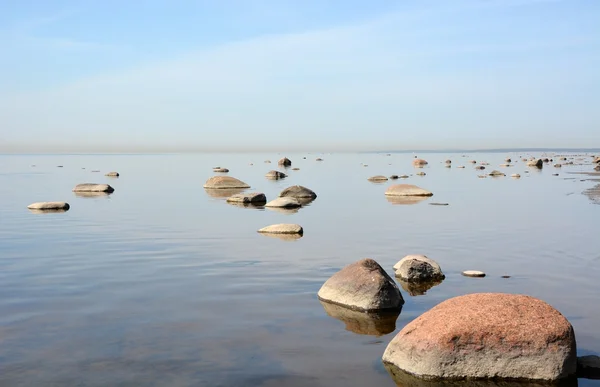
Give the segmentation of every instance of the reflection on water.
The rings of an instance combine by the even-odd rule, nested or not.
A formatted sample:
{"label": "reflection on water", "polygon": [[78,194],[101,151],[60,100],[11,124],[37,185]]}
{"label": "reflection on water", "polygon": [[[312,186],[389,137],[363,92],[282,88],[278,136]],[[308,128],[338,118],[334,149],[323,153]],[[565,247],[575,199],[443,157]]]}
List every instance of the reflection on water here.
{"label": "reflection on water", "polygon": [[263,205],[256,205],[251,203],[235,202],[230,201],[226,201],[226,203],[232,206],[241,208],[252,209],[259,209],[261,210],[265,208],[265,206]]}
{"label": "reflection on water", "polygon": [[69,210],[63,209],[48,209],[44,210],[38,209],[28,209],[30,213],[35,214],[49,214],[64,213],[68,211]]}
{"label": "reflection on water", "polygon": [[396,322],[401,310],[390,310],[379,313],[373,312],[369,313],[352,310],[341,306],[319,300],[328,315],[343,322],[347,330],[357,334],[379,336],[385,335],[393,332],[396,328]]}
{"label": "reflection on water", "polygon": [[578,380],[575,378],[554,382],[521,381],[501,380],[423,380],[416,377],[401,370],[393,364],[384,363],[384,366],[398,387],[487,387],[578,387]]}
{"label": "reflection on water", "polygon": [[396,280],[401,286],[403,290],[404,290],[411,296],[418,296],[425,295],[427,291],[433,287],[441,284],[442,280],[426,282],[411,282],[405,281],[397,277]]}
{"label": "reflection on water", "polygon": [[262,235],[266,237],[277,239],[285,241],[296,241],[303,237],[303,234],[293,234],[273,233],[259,233]]}
{"label": "reflection on water", "polygon": [[115,192],[73,192],[74,195],[79,198],[107,198]]}
{"label": "reflection on water", "polygon": [[218,189],[204,188],[204,189],[208,196],[215,198],[227,198],[234,195],[239,194],[247,190],[246,188],[226,189]]}
{"label": "reflection on water", "polygon": [[286,215],[292,215],[299,212],[299,211],[301,207],[293,208],[272,207],[265,207],[267,210],[275,212]]}
{"label": "reflection on water", "polygon": [[399,196],[385,195],[386,199],[388,202],[393,204],[394,205],[411,205],[420,203],[428,199],[430,197],[420,196]]}

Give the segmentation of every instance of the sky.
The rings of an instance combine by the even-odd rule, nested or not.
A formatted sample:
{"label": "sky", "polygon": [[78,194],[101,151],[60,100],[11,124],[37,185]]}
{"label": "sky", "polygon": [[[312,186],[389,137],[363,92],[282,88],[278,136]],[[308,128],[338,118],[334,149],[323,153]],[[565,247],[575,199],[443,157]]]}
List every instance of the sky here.
{"label": "sky", "polygon": [[142,2],[115,0],[0,0],[0,152],[205,151],[344,151],[389,149],[467,149],[544,147],[581,148],[600,147],[600,0],[210,0],[147,0]]}

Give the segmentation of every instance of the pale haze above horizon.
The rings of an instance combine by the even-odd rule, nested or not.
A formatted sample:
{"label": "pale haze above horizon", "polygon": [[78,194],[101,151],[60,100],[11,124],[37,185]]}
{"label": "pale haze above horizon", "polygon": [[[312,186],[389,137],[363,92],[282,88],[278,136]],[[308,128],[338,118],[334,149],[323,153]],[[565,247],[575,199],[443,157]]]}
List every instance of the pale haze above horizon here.
{"label": "pale haze above horizon", "polygon": [[600,148],[600,0],[424,0],[388,1],[339,0],[283,0],[145,1],[25,0],[0,2],[0,152],[199,151],[269,151],[526,148]]}

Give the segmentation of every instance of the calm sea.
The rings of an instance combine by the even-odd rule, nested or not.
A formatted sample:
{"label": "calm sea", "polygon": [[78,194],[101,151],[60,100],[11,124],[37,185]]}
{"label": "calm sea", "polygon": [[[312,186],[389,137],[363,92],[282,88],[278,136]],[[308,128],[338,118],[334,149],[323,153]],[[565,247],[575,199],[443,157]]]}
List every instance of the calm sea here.
{"label": "calm sea", "polygon": [[[0,155],[0,386],[395,386],[380,360],[388,341],[408,322],[446,298],[473,292],[505,292],[526,294],[541,298],[566,315],[575,328],[579,355],[600,353],[600,240],[597,235],[600,206],[581,193],[597,184],[588,176],[569,172],[592,171],[589,156],[569,154],[577,164],[580,156],[587,165],[528,168],[520,161],[510,168],[500,168],[506,157],[518,159],[528,153],[418,154],[429,161],[425,176],[415,176],[411,154],[212,154],[186,155]],[[392,266],[406,254],[424,254],[440,263],[447,280],[419,295],[402,290],[406,303],[397,320],[369,324],[324,308],[315,295],[325,280],[342,267],[367,256],[376,260],[392,275]],[[241,179],[273,200],[284,187],[298,183],[314,190],[319,198],[296,212],[238,207],[212,196],[202,188],[215,166],[230,168],[229,175]],[[435,193],[433,197],[409,206],[389,203],[383,193],[392,182],[376,184],[367,181],[369,175],[409,174],[403,182],[416,184]],[[304,227],[304,237],[293,241],[264,236],[255,231],[273,223],[298,223]],[[70,191],[78,183],[110,183],[116,190],[109,196],[79,197]],[[36,201],[67,201],[72,207],[67,213],[35,214],[25,207]],[[273,182],[263,177],[285,155],[301,170],[288,170],[289,178]],[[491,163],[484,172],[499,168],[508,177],[479,179],[469,159]],[[484,279],[462,277],[460,272],[471,269],[488,273]],[[600,386],[598,381],[579,380],[579,386]],[[119,171],[121,178],[104,177],[108,171]],[[453,168],[444,168],[445,159],[451,159]],[[521,173],[521,180],[509,178],[511,173]],[[449,206],[431,206],[430,202],[444,202]]]}

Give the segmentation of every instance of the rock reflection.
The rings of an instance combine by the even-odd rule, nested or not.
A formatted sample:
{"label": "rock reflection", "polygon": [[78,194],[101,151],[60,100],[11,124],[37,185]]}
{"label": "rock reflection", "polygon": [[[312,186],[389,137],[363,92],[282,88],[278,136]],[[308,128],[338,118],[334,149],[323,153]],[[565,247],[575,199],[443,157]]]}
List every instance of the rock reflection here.
{"label": "rock reflection", "polygon": [[401,285],[402,289],[406,291],[410,296],[416,296],[425,295],[427,291],[433,287],[438,285],[442,283],[442,280],[426,282],[422,282],[418,283],[404,281],[397,277],[396,276],[396,281]]}
{"label": "rock reflection", "polygon": [[224,189],[204,188],[205,192],[211,197],[216,198],[227,198],[236,194],[240,194],[246,190],[246,188],[238,188]]}
{"label": "rock reflection", "polygon": [[394,205],[410,205],[417,204],[428,199],[428,197],[422,196],[398,196],[386,195],[386,200],[390,203]]}
{"label": "rock reflection", "polygon": [[287,215],[291,215],[297,213],[301,207],[295,208],[291,208],[271,207],[264,207],[267,209],[271,211],[279,212],[279,213]]}
{"label": "rock reflection", "polygon": [[242,208],[253,209],[257,209],[262,210],[266,207],[263,205],[257,205],[250,203],[234,202],[226,201],[226,203],[232,206]]}
{"label": "rock reflection", "polygon": [[113,193],[103,192],[74,192],[74,195],[79,198],[108,198]]}
{"label": "rock reflection", "polygon": [[296,241],[301,238],[302,238],[303,234],[287,234],[267,233],[259,233],[262,235],[271,238],[279,239],[285,241],[289,242],[292,241]]}
{"label": "rock reflection", "polygon": [[384,366],[398,387],[577,387],[578,383],[577,379],[573,378],[552,383],[552,382],[531,381],[529,382],[524,381],[498,380],[426,380],[420,379],[399,369],[395,365],[384,363]]}
{"label": "rock reflection", "polygon": [[33,214],[49,214],[64,213],[68,211],[69,210],[63,209],[49,209],[45,210],[37,209],[27,209]]}
{"label": "rock reflection", "polygon": [[346,330],[359,334],[365,335],[382,336],[393,332],[396,328],[396,322],[401,310],[397,310],[373,313],[373,312],[368,313],[366,312],[356,311],[331,303],[319,301],[329,316],[341,321],[346,325]]}

